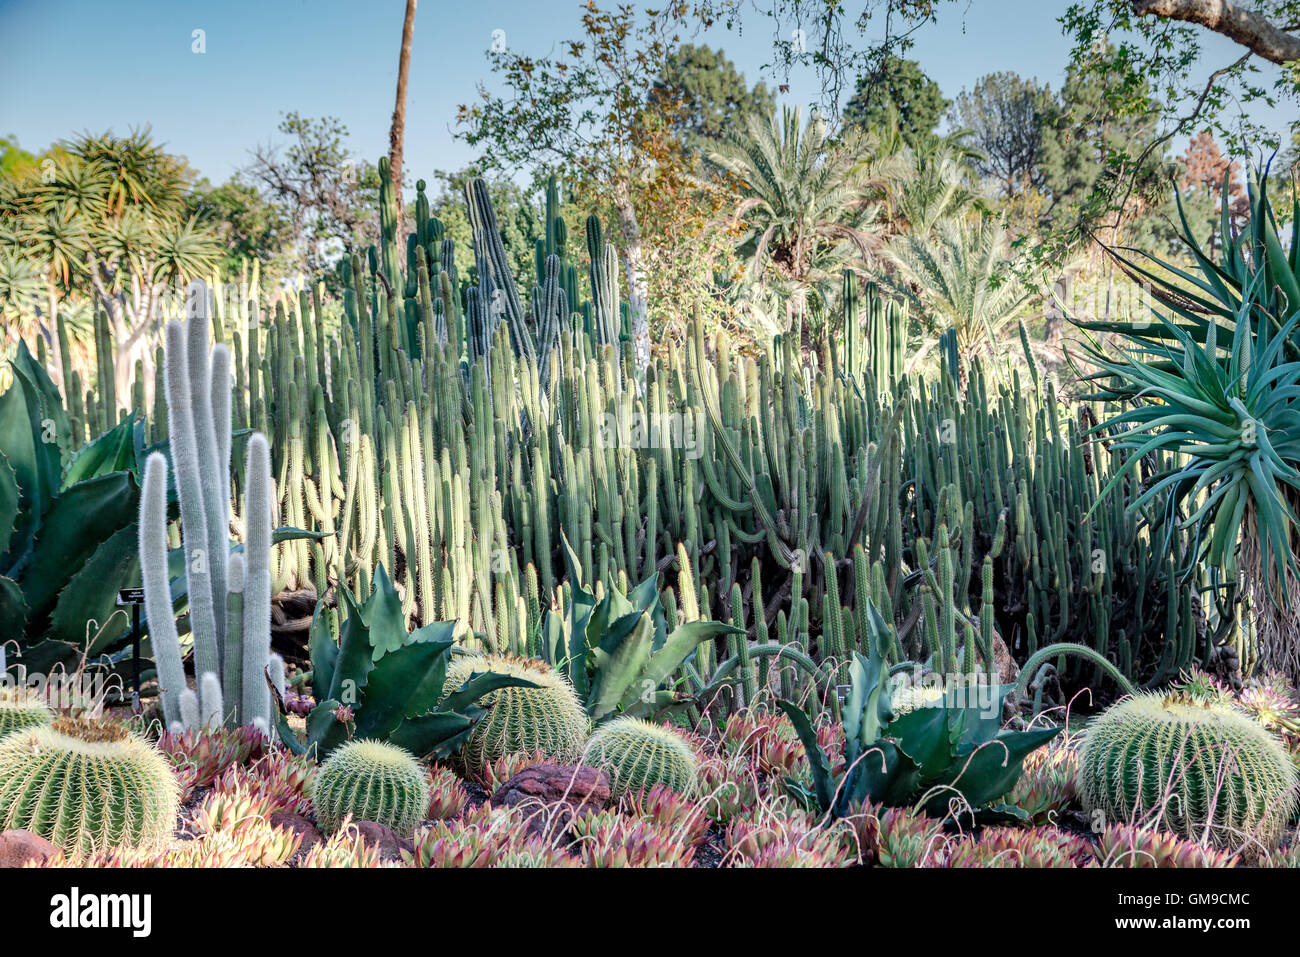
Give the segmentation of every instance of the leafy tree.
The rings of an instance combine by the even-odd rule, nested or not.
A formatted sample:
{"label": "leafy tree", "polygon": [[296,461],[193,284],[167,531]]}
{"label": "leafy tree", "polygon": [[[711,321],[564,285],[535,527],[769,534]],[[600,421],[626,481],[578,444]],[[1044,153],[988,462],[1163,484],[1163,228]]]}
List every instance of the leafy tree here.
{"label": "leafy tree", "polygon": [[672,0],[656,9],[642,11],[630,3],[605,11],[589,0],[582,5],[582,39],[562,43],[560,52],[537,58],[503,47],[489,53],[492,70],[502,81],[504,93],[496,95],[484,87],[477,103],[462,105],[458,114],[464,137],[471,145],[491,145],[486,157],[494,163],[557,168],[614,214],[617,224],[634,344],[639,365],[649,364],[650,344],[647,273],[654,253],[647,221],[680,216],[694,166],[675,133],[677,119],[654,92],[654,82],[663,75],[669,54],[680,45],[680,31],[708,14],[707,5],[688,0]]}
{"label": "leafy tree", "polygon": [[378,201],[379,177],[375,165],[354,158],[346,144],[348,129],[337,117],[307,118],[295,112],[285,113],[277,131],[291,138],[286,149],[259,145],[247,173],[291,226],[292,235],[297,237],[296,259],[300,268],[309,273],[323,272],[338,254],[347,255],[378,240],[373,211]]}
{"label": "leafy tree", "polygon": [[891,181],[893,232],[905,231],[921,239],[931,235],[942,222],[983,207],[973,164],[983,158],[983,154],[967,145],[966,136],[962,135],[942,138],[935,137],[903,153],[901,171],[894,174]]}
{"label": "leafy tree", "polygon": [[1249,201],[1240,177],[1241,165],[1223,156],[1209,129],[1194,136],[1179,161],[1178,184],[1182,206],[1191,230],[1191,236],[1212,260],[1223,243],[1221,210],[1223,202],[1227,203],[1230,229],[1238,229],[1249,215]]}
{"label": "leafy tree", "polygon": [[159,307],[168,288],[211,271],[220,255],[216,237],[185,205],[195,175],[183,161],[155,142],[147,126],[124,135],[86,133],[57,145],[48,157],[25,175],[0,181],[0,238],[10,253],[30,262],[46,285],[47,304],[41,330],[55,355],[54,370],[58,372],[58,343],[52,321],[63,300],[73,294],[91,297],[106,314],[117,346],[115,375],[119,394],[126,394],[135,358],[153,359],[143,347],[158,325]]}
{"label": "leafy tree", "polygon": [[[1045,111],[1040,151],[1043,186],[1050,202],[1046,217],[1056,245],[1073,246],[1092,234],[1104,231],[1103,238],[1112,243],[1128,228],[1130,241],[1149,238],[1150,223],[1141,221],[1168,201],[1172,170],[1155,134],[1161,107],[1142,84],[1116,89],[1110,75],[1071,68],[1056,101]],[[1140,225],[1147,231],[1141,238],[1131,232]]]}
{"label": "leafy tree", "polygon": [[722,49],[686,44],[668,53],[661,74],[654,84],[655,96],[676,101],[672,108],[674,128],[693,146],[699,147],[703,141],[717,141],[729,130],[744,122],[750,114],[771,115],[776,105],[772,94],[762,81],[751,87]]}
{"label": "leafy tree", "polygon": [[885,55],[875,69],[863,74],[858,81],[856,91],[844,109],[845,121],[863,128],[883,127],[894,115],[905,144],[913,148],[932,138],[949,101],[944,98],[938,84],[926,75],[915,60],[905,60],[893,55]]}
{"label": "leafy tree", "polygon": [[1040,165],[1043,121],[1051,103],[1051,90],[1032,79],[1026,79],[1013,72],[995,72],[979,78],[969,92],[963,89],[954,102],[952,117],[956,128],[970,131],[970,144],[978,149],[983,156],[975,159],[975,166],[981,176],[996,181],[1004,197],[1010,199],[1022,191],[1043,186],[1043,175]]}
{"label": "leafy tree", "polygon": [[293,238],[290,223],[280,207],[267,200],[256,186],[237,176],[215,188],[205,178],[199,181],[187,199],[187,206],[200,220],[210,226],[218,236],[223,248],[221,270],[223,274],[236,275],[253,259],[260,261],[264,271],[285,272],[291,266]]}

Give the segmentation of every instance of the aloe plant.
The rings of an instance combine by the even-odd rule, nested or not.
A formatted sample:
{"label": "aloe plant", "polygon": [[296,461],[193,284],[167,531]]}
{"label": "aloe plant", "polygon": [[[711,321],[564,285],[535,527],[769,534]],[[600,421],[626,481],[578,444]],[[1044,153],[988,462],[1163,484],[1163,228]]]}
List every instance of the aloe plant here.
{"label": "aloe plant", "polygon": [[[1300,275],[1296,244],[1284,252],[1268,196],[1266,170],[1250,183],[1250,219],[1214,262],[1197,247],[1184,215],[1181,235],[1194,261],[1194,271],[1148,257],[1113,253],[1134,279],[1147,282],[1162,307],[1150,323],[1080,323],[1086,329],[1119,334],[1126,344],[1112,356],[1094,342],[1087,352],[1101,396],[1129,406],[1091,430],[1114,439],[1133,453],[1106,489],[1140,468],[1148,453],[1171,449],[1182,456],[1173,466],[1145,478],[1147,490],[1129,506],[1134,509],[1156,501],[1162,513],[1200,532],[1203,557],[1230,583],[1240,576],[1258,613],[1260,663],[1300,678],[1298,550],[1300,546],[1300,344]],[[1225,194],[1222,231],[1231,236]]]}
{"label": "aloe plant", "polygon": [[504,674],[473,674],[458,688],[444,698],[444,685],[457,622],[434,622],[408,633],[400,598],[382,565],[376,569],[372,595],[360,605],[345,585],[338,589],[346,616],[336,645],[329,628],[327,604],[319,601],[311,624],[309,646],[317,705],[307,716],[305,739],[299,736],[282,716],[279,729],[282,740],[291,750],[323,759],[349,740],[384,740],[419,757],[445,757],[460,747],[485,711],[475,703],[489,692],[506,687],[535,687],[531,682]]}

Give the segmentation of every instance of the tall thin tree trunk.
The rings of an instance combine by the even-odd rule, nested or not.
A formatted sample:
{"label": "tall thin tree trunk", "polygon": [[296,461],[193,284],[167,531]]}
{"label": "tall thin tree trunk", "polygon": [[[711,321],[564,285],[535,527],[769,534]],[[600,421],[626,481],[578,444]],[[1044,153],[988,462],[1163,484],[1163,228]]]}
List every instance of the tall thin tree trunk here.
{"label": "tall thin tree trunk", "polygon": [[614,191],[614,202],[623,240],[622,258],[627,279],[631,331],[639,376],[643,375],[650,362],[650,340],[646,283],[644,242],[641,235],[638,218],[626,183],[618,183]]}
{"label": "tall thin tree trunk", "polygon": [[390,131],[390,147],[389,158],[392,178],[397,197],[397,221],[399,238],[405,233],[402,198],[401,197],[404,133],[409,67],[417,0],[407,0],[406,5],[400,52],[395,104]]}

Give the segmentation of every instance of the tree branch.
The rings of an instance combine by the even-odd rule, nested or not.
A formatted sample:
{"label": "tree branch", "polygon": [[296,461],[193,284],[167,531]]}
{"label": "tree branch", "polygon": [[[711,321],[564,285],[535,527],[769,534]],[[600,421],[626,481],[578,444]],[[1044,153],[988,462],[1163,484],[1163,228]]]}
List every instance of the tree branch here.
{"label": "tree branch", "polygon": [[1280,65],[1300,58],[1300,38],[1287,33],[1260,14],[1243,8],[1225,0],[1130,0],[1133,11],[1140,16],[1150,15],[1197,24],[1231,39],[1264,59]]}

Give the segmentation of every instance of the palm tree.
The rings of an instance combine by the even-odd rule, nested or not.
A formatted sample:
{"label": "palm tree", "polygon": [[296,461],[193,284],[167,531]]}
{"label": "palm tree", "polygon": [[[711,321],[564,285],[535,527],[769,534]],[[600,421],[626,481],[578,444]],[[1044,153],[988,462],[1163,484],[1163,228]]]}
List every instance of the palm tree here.
{"label": "palm tree", "polygon": [[[896,273],[885,282],[914,306],[915,312],[928,322],[932,337],[952,331],[964,369],[977,355],[988,352],[1001,330],[1019,317],[1032,292],[1011,272],[1005,224],[1000,220],[981,215],[973,217],[951,217],[937,221],[931,228],[930,235],[909,233],[895,238],[886,251]],[[936,342],[933,337],[913,359],[914,363]]]}
{"label": "palm tree", "polygon": [[909,153],[906,173],[896,179],[895,196],[892,213],[895,227],[921,237],[931,235],[943,220],[983,210],[985,205],[978,190],[970,160],[979,154],[962,143],[962,134],[954,136],[930,141]]}
{"label": "palm tree", "polygon": [[809,293],[828,299],[846,264],[868,262],[880,248],[880,184],[871,179],[870,166],[855,142],[833,140],[825,122],[815,114],[803,125],[799,109],[785,109],[769,117],[749,116],[743,131],[724,140],[708,157],[711,166],[731,182],[740,197],[732,218],[741,230],[737,246],[748,263],[748,281],[772,286],[786,298],[790,317],[805,315]]}

